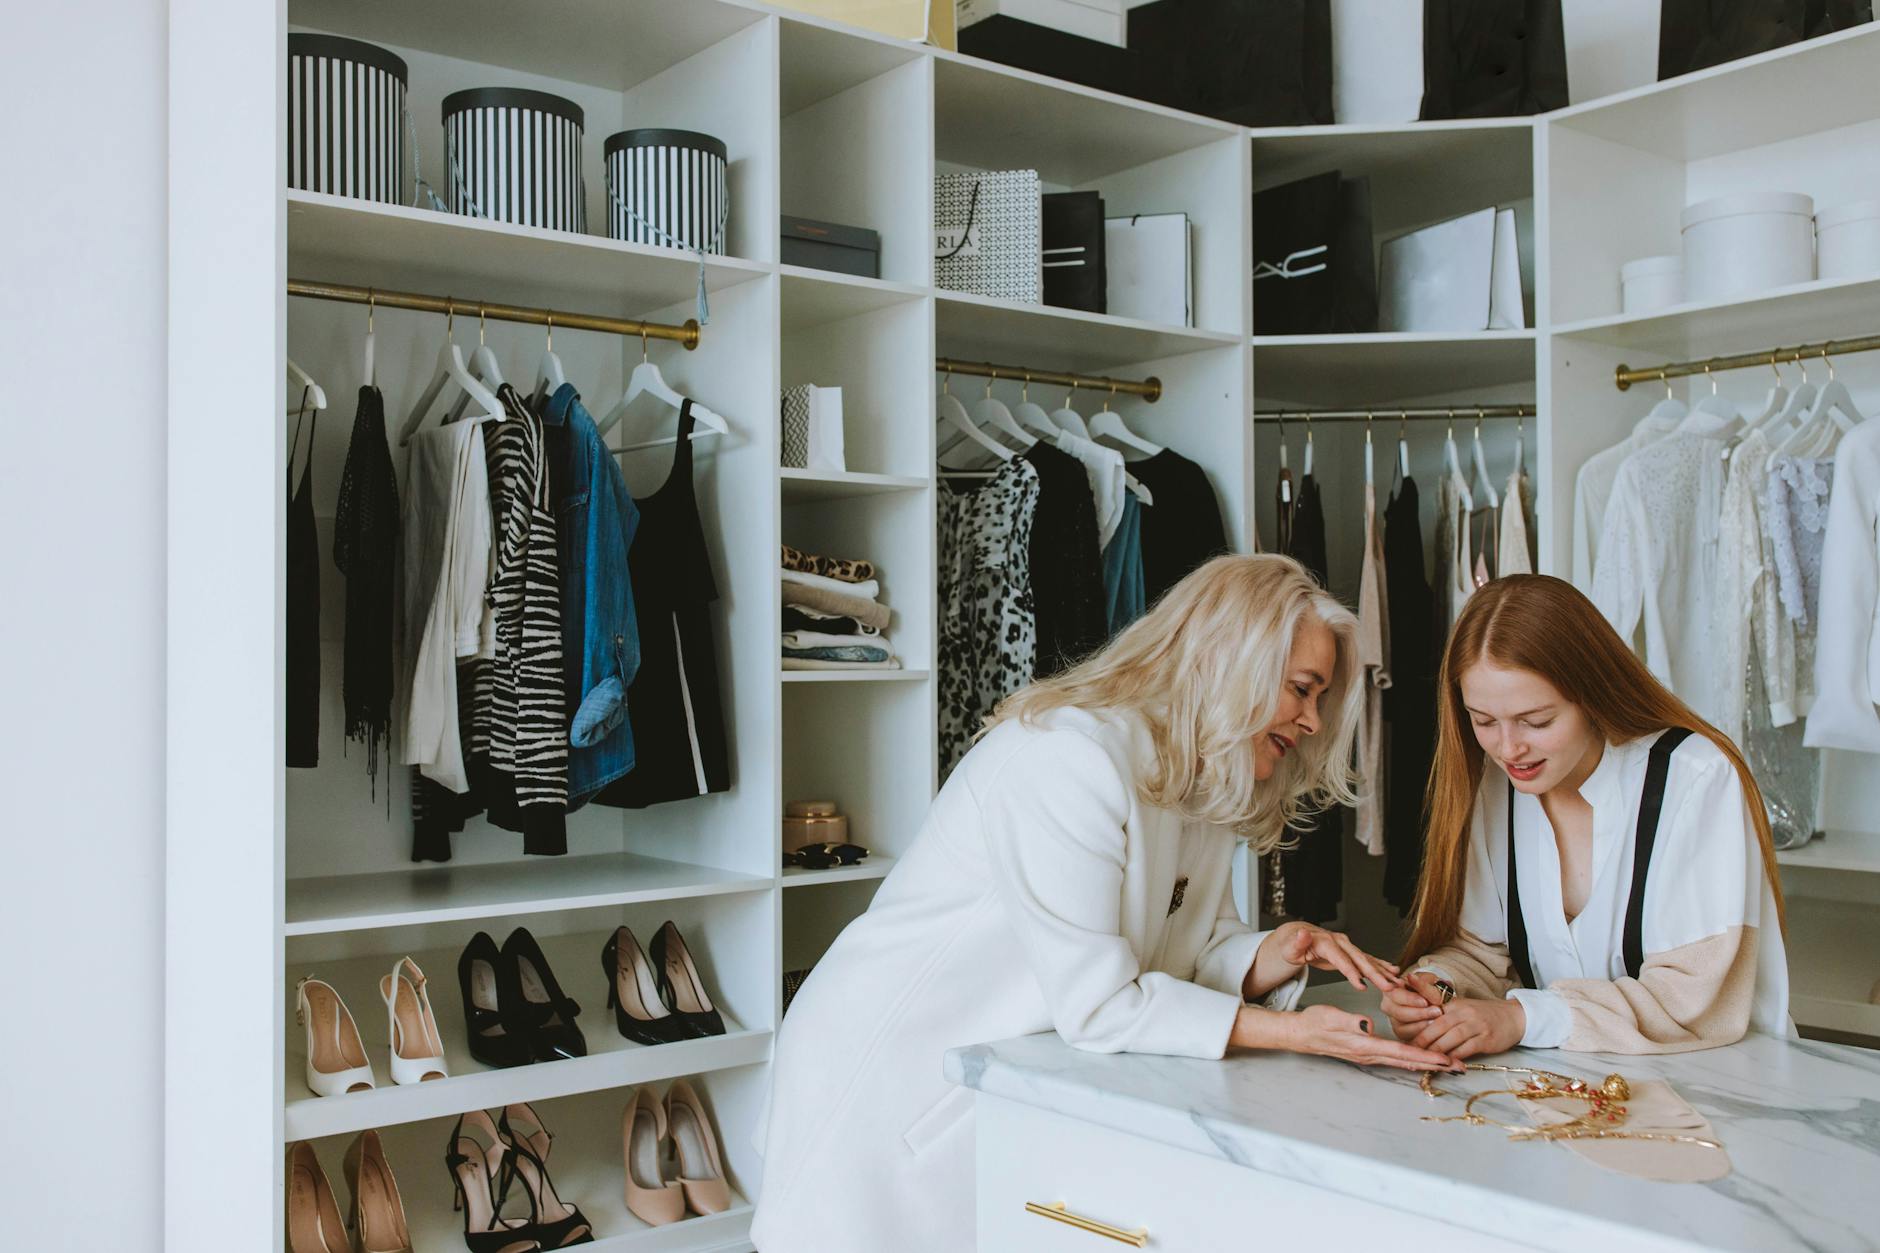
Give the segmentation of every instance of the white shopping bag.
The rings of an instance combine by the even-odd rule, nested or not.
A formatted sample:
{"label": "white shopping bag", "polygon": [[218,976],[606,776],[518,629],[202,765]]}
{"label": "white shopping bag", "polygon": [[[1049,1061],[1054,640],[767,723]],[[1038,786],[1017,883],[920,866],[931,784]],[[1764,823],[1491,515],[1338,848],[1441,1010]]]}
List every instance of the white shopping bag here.
{"label": "white shopping bag", "polygon": [[787,467],[837,473],[845,472],[842,388],[806,384],[785,389],[782,396],[782,464]]}

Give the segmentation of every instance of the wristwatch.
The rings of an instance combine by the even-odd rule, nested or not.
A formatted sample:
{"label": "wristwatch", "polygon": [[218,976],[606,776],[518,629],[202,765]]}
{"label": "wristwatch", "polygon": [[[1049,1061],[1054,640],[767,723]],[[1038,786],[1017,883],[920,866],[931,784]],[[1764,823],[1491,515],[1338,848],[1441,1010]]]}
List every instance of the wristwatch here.
{"label": "wristwatch", "polygon": [[1432,980],[1435,986],[1442,994],[1442,1005],[1446,1005],[1452,1001],[1457,993],[1453,984],[1446,979],[1439,976],[1433,976]]}

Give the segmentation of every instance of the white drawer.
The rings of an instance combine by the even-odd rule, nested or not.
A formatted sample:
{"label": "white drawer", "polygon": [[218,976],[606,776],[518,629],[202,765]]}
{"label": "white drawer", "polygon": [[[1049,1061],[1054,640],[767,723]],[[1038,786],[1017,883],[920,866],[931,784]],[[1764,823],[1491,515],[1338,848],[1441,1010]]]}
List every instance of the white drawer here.
{"label": "white drawer", "polygon": [[1302,1248],[1354,1248],[1362,1240],[1397,1249],[1441,1249],[1446,1253],[1506,1250],[1518,1244],[1237,1166],[1006,1099],[978,1094],[975,1111],[978,1253],[1094,1253],[1129,1247],[1105,1236],[1026,1211],[1027,1203],[1062,1204],[1070,1214],[1123,1230],[1147,1229],[1145,1248],[1180,1253],[1210,1253],[1233,1248],[1284,1247],[1281,1242],[1298,1239]]}

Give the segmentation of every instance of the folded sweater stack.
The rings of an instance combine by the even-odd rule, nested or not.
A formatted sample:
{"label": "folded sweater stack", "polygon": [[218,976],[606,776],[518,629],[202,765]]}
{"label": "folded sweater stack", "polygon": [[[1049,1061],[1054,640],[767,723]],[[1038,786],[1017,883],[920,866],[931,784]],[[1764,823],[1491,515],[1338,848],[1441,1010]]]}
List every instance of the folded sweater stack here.
{"label": "folded sweater stack", "polygon": [[887,633],[891,610],[879,600],[880,588],[873,565],[867,561],[832,558],[801,552],[786,545],[782,549],[782,667],[786,670],[858,670],[900,668]]}

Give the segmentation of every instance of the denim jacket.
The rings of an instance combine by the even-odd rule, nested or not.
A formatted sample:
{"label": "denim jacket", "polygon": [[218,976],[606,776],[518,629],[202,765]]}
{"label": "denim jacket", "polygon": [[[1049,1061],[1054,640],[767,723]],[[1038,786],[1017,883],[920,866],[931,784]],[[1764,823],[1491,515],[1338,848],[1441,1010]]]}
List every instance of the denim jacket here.
{"label": "denim jacket", "polygon": [[628,567],[628,554],[640,517],[616,462],[572,385],[564,382],[544,403],[541,411],[550,452],[552,481],[556,497],[562,602],[561,622],[567,705],[569,712],[568,810],[579,808],[604,786],[633,769],[635,754],[627,708],[627,693],[640,665],[640,648]]}

